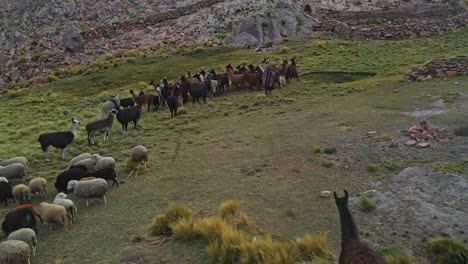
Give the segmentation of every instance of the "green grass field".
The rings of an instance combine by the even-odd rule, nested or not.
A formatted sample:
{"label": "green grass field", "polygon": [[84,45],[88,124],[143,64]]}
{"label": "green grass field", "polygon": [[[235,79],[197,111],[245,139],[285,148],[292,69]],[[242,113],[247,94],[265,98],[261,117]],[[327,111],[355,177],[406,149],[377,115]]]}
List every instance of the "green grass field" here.
{"label": "green grass field", "polygon": [[[404,71],[434,58],[467,55],[467,29],[433,38],[396,41],[368,41],[358,42],[330,39],[313,40],[305,38],[287,42],[289,53],[257,53],[251,50],[227,48],[162,57],[151,56],[85,76],[76,76],[54,82],[37,89],[11,89],[0,96],[0,158],[25,155],[31,163],[30,177],[43,176],[49,181],[47,201],[51,202],[56,193],[53,185],[56,175],[67,167],[69,159],[84,152],[97,153],[116,158],[118,176],[124,181],[119,189],[111,188],[107,206],[98,201],[87,209],[83,200],[73,199],[78,206],[78,219],[67,234],[60,230],[49,232],[44,225],[40,227],[38,252],[32,263],[53,263],[56,258],[66,263],[118,263],[122,260],[145,258],[148,263],[210,263],[205,253],[205,243],[184,243],[171,240],[161,246],[146,242],[130,242],[131,235],[148,233],[148,224],[171,203],[185,204],[201,215],[214,214],[223,200],[236,199],[255,222],[255,235],[272,234],[274,238],[285,240],[307,233],[328,232],[330,246],[338,257],[340,232],[339,219],[333,200],[319,198],[320,191],[347,189],[354,193],[366,190],[370,182],[380,178],[366,169],[372,158],[362,153],[350,153],[350,161],[362,169],[350,173],[335,164],[333,154],[314,154],[314,146],[336,147],[339,153],[346,150],[339,139],[349,137],[359,137],[372,130],[394,132],[416,122],[415,118],[402,114],[433,102],[433,98],[422,95],[442,96],[448,92],[459,92],[468,89],[467,77],[455,77],[447,81],[433,81],[421,83],[409,83],[401,81]],[[267,56],[278,64],[283,58],[297,57],[302,82],[294,82],[281,90],[275,90],[272,97],[266,97],[262,91],[241,91],[210,99],[207,105],[187,105],[187,114],[171,119],[167,110],[143,114],[141,130],[122,135],[120,124],[116,122],[108,140],[104,144],[100,135],[95,138],[99,146],[88,147],[84,126],[96,119],[102,103],[115,93],[121,97],[129,97],[129,89],[149,90],[146,84],[152,79],[158,80],[165,76],[172,80],[187,71],[214,68],[221,73],[227,64],[258,63]],[[58,150],[51,148],[49,152],[50,162],[44,162],[37,138],[40,133],[69,129],[69,121],[73,116],[81,121],[76,139],[68,151],[68,161],[61,160]],[[137,143],[146,145],[150,151],[151,169],[133,179],[127,179],[126,161],[130,156],[130,147]],[[351,72],[375,72],[375,77],[359,74],[312,74],[318,71]],[[1,219],[13,206],[6,208],[2,205],[0,211]],[[462,120],[463,114],[449,116],[450,120]],[[36,196],[33,201],[38,204],[41,200]]]}

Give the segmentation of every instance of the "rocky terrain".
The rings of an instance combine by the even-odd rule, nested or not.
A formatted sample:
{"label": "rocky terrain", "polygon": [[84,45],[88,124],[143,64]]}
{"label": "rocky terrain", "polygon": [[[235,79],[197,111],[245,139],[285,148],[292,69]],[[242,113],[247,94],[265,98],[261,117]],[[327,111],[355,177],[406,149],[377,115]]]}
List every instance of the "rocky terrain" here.
{"label": "rocky terrain", "polygon": [[72,0],[65,1],[25,0],[14,1],[0,0],[0,87],[13,83],[19,83],[51,73],[58,68],[70,65],[85,65],[106,54],[132,49],[156,50],[162,48],[170,50],[183,47],[227,45],[243,45],[268,48],[285,38],[322,32],[335,34],[341,37],[353,39],[423,37],[449,31],[467,25],[468,19],[463,2],[456,0],[436,0],[428,2],[421,0],[371,0],[367,1],[353,0],[332,1],[328,0],[283,0],[279,1],[263,0],[256,1],[238,0],[227,1],[215,0],[190,0],[184,1],[162,0],[130,0],[102,1]]}

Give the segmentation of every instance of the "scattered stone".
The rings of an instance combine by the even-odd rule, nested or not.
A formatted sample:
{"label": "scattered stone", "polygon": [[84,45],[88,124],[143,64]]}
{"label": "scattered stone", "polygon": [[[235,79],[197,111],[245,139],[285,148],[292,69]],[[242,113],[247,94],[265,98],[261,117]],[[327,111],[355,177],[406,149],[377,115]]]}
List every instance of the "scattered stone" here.
{"label": "scattered stone", "polygon": [[415,145],[417,146],[415,147],[420,148],[424,148],[430,146],[430,143],[426,142],[421,142]]}
{"label": "scattered stone", "polygon": [[447,144],[449,141],[449,139],[447,138],[442,138],[444,139],[439,139],[439,143],[443,144]]}
{"label": "scattered stone", "polygon": [[376,195],[377,193],[378,192],[374,189],[370,190],[368,190],[362,193],[368,197],[372,197]]}
{"label": "scattered stone", "polygon": [[404,144],[408,146],[413,146],[417,144],[417,141],[415,140],[409,140]]}
{"label": "scattered stone", "polygon": [[459,84],[459,82],[455,82],[452,84],[457,85]]}
{"label": "scattered stone", "polygon": [[457,71],[448,71],[446,72],[447,76],[448,77],[452,77],[457,75]]}
{"label": "scattered stone", "polygon": [[331,192],[329,191],[322,191],[320,196],[324,198],[329,198],[331,196]]}
{"label": "scattered stone", "polygon": [[373,135],[377,133],[377,131],[371,131],[367,132],[367,135]]}

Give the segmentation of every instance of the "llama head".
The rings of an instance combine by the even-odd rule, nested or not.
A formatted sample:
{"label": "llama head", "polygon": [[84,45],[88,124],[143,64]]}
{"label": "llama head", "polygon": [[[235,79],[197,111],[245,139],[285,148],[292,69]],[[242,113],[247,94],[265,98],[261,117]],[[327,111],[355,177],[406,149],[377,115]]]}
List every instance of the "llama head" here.
{"label": "llama head", "polygon": [[74,118],[71,119],[73,125],[74,124],[76,125],[80,124],[80,121]]}
{"label": "llama head", "polygon": [[111,97],[112,98],[114,98],[118,96],[116,94],[112,94]]}
{"label": "llama head", "polygon": [[108,113],[114,116],[116,116],[118,112],[118,110],[117,109],[113,109]]}
{"label": "llama head", "polygon": [[132,88],[130,91],[130,94],[134,94],[134,90]]}
{"label": "llama head", "polygon": [[231,64],[227,64],[229,65],[225,66],[226,69],[232,69],[233,68]]}
{"label": "llama head", "polygon": [[347,206],[348,202],[349,194],[346,189],[345,191],[344,189],[345,196],[343,197],[338,197],[335,191],[333,194],[335,201],[336,204],[338,208],[342,208]]}

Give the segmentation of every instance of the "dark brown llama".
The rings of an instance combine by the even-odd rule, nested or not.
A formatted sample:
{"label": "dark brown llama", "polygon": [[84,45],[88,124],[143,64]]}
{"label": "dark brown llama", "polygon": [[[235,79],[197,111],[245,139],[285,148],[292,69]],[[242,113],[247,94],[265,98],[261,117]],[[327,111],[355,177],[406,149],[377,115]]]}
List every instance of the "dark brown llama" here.
{"label": "dark brown llama", "polygon": [[340,216],[342,240],[341,247],[341,251],[339,259],[339,264],[386,264],[385,260],[374,252],[371,248],[359,240],[357,228],[348,206],[348,199],[349,195],[347,191],[344,189],[345,197],[339,198],[335,191],[333,194]]}

